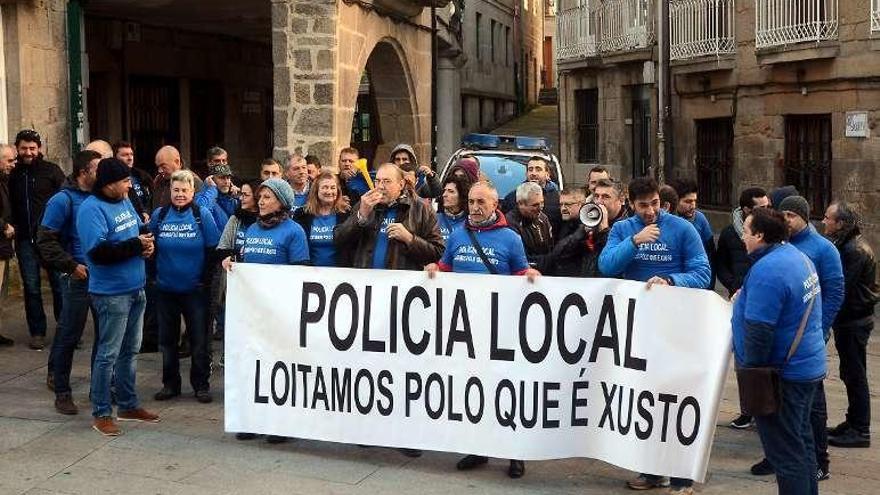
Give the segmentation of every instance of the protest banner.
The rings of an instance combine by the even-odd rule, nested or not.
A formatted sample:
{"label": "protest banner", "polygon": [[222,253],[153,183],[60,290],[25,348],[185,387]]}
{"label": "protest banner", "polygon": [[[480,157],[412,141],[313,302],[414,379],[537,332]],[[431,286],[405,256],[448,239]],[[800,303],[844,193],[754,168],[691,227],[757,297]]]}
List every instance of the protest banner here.
{"label": "protest banner", "polygon": [[225,357],[225,429],[230,432],[252,432],[339,442],[467,453],[526,460],[583,457],[600,459],[631,470],[703,480],[713,440],[717,412],[730,354],[730,306],[710,291],[658,286],[647,291],[644,283],[609,279],[541,278],[530,284],[525,277],[440,273],[432,280],[423,272],[387,271],[238,264],[228,276]]}

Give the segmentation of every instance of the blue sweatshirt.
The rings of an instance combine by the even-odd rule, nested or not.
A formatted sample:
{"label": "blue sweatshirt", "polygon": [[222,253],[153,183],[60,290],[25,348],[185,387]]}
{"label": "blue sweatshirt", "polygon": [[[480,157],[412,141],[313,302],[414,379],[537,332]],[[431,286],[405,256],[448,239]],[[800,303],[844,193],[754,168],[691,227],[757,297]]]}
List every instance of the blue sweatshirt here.
{"label": "blue sweatshirt", "polygon": [[714,236],[711,225],[705,215],[700,211],[696,211],[692,224],[696,229],[701,240],[705,243],[711,240],[714,242]]}
{"label": "blue sweatshirt", "polygon": [[324,266],[331,267],[336,266],[336,248],[333,239],[333,232],[337,222],[337,216],[335,212],[327,215],[317,215],[313,218],[309,234],[308,241],[311,257],[312,266]]}
{"label": "blue sweatshirt", "polygon": [[77,263],[85,265],[86,261],[79,237],[76,230],[76,215],[81,205],[91,194],[75,187],[71,187],[63,189],[50,198],[45,209],[42,220],[42,226],[59,233],[63,248]]}
{"label": "blue sweatshirt", "polygon": [[209,209],[211,215],[214,219],[215,225],[222,230],[225,226],[229,219],[230,214],[227,213],[221,205],[221,195],[216,185],[204,185],[199,192],[195,194],[193,202],[195,204]]}
{"label": "blue sweatshirt", "polygon": [[[523,274],[529,267],[523,243],[519,235],[508,227],[504,215],[498,212],[499,220],[487,229],[474,229],[475,235],[486,257],[500,275]],[[471,228],[466,225],[453,231],[448,240],[443,256],[438,264],[441,271],[448,271],[460,273],[490,273],[473,245],[466,229]]]}
{"label": "blue sweatshirt", "polygon": [[192,209],[189,205],[180,210],[172,206],[160,224],[159,219],[162,208],[156,208],[151,217],[150,229],[155,236],[156,248],[157,286],[161,291],[177,293],[188,293],[196,290],[202,280],[206,261],[206,250],[214,248],[219,241],[220,233],[214,220],[208,209],[200,206],[200,223],[196,222]]}
{"label": "blue sweatshirt", "polygon": [[[218,189],[218,196],[216,201],[218,206],[226,215],[227,219],[233,215],[236,211],[240,205],[240,203],[238,199],[229,194],[219,193]],[[218,223],[218,227],[222,227]]]}
{"label": "blue sweatshirt", "polygon": [[[732,321],[734,354],[738,365],[747,367],[764,366],[782,367],[782,378],[793,381],[813,381],[826,375],[826,356],[822,328],[822,302],[817,294],[825,288],[820,288],[819,279],[812,264],[803,254],[790,244],[779,244],[770,246],[752,256],[755,261],[747,275],[733,308]],[[783,366],[811,296],[816,298],[801,341],[793,357]]]}
{"label": "blue sweatshirt", "polygon": [[657,221],[661,236],[653,243],[646,243],[637,247],[632,238],[646,226],[640,216],[636,215],[614,223],[606,245],[599,257],[599,268],[602,274],[613,277],[621,277],[629,280],[646,281],[654,276],[669,277],[675,286],[694,288],[705,288],[709,285],[711,270],[703,244],[696,230],[690,222],[677,216],[661,211]]}
{"label": "blue sweatshirt", "polygon": [[385,269],[387,262],[388,235],[387,230],[388,226],[396,221],[397,211],[397,207],[391,207],[385,210],[385,215],[381,222],[379,231],[376,238],[376,242],[374,251],[372,268],[379,269]]}
{"label": "blue sweatshirt", "polygon": [[89,271],[89,292],[98,295],[122,295],[134,293],[144,288],[145,282],[145,263],[143,258],[136,256],[111,264],[96,264],[89,254],[95,247],[105,242],[118,243],[138,237],[141,221],[132,204],[128,198],[115,202],[110,202],[92,195],[83,201],[77,214],[76,227]]}
{"label": "blue sweatshirt", "polygon": [[808,225],[804,230],[791,236],[790,243],[807,255],[813,263],[818,274],[822,297],[822,327],[826,340],[830,333],[831,327],[842,305],[844,297],[844,276],[839,252],[830,241],[818,233],[812,225]]}
{"label": "blue sweatshirt", "polygon": [[439,226],[440,233],[444,241],[448,241],[451,234],[455,229],[464,224],[467,217],[467,212],[465,211],[459,213],[458,215],[454,216],[447,213],[441,209],[437,214],[438,228]]}
{"label": "blue sweatshirt", "polygon": [[304,264],[310,261],[308,245],[306,239],[306,235],[300,225],[292,220],[286,219],[279,224],[270,229],[266,229],[256,222],[247,229],[243,254],[243,261],[247,263],[270,264]]}

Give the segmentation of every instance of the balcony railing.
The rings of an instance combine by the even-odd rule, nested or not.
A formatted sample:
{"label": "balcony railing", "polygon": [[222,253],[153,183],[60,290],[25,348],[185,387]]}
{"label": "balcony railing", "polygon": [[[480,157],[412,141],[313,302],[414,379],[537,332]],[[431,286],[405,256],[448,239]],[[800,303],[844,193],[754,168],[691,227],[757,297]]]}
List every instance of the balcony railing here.
{"label": "balcony railing", "polygon": [[604,52],[611,52],[648,47],[654,40],[653,0],[604,0],[599,5],[600,34],[599,49]]}
{"label": "balcony railing", "polygon": [[590,8],[590,2],[585,2],[581,5],[566,9],[557,14],[557,31],[556,35],[557,49],[557,56],[559,60],[579,59],[592,57],[598,55],[597,44],[597,33],[596,10]]}
{"label": "balcony railing", "polygon": [[755,44],[756,48],[763,48],[805,42],[817,42],[836,39],[838,34],[838,0],[756,0],[756,37]]}
{"label": "balcony railing", "polygon": [[563,10],[557,16],[557,53],[560,61],[577,60],[614,52],[649,47],[654,40],[653,0],[578,0],[577,5]]}
{"label": "balcony railing", "polygon": [[734,53],[736,48],[734,34],[735,0],[671,0],[669,6],[670,32],[670,59],[678,60],[713,55],[717,55]]}
{"label": "balcony railing", "polygon": [[871,30],[872,34],[880,33],[880,0],[871,0]]}

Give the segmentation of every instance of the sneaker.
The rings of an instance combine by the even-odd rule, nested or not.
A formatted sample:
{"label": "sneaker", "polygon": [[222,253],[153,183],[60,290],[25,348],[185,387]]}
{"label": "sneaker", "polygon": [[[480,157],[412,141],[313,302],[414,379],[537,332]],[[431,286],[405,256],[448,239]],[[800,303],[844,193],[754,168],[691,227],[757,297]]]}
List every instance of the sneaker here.
{"label": "sneaker", "polygon": [[423,453],[422,450],[417,449],[413,449],[401,448],[397,450],[407,457],[413,458],[417,458],[422,456]]}
{"label": "sneaker", "polygon": [[66,415],[75,415],[79,413],[78,408],[72,399],[71,394],[61,394],[56,397],[54,404],[55,409],[58,413]]}
{"label": "sneaker", "polygon": [[50,373],[47,373],[46,383],[47,387],[49,390],[54,392],[55,387],[54,386],[54,375],[52,372],[48,372]]}
{"label": "sneaker", "polygon": [[122,434],[122,430],[119,429],[112,417],[108,416],[94,418],[93,423],[93,429],[105,436],[118,436]]}
{"label": "sneaker", "polygon": [[750,471],[753,475],[762,476],[771,475],[775,473],[775,470],[770,462],[765,458],[759,462],[750,467]]}
{"label": "sneaker", "polygon": [[41,351],[45,348],[45,336],[37,335],[30,337],[29,345],[29,349]]}
{"label": "sneaker", "polygon": [[153,395],[156,401],[165,401],[180,396],[180,389],[173,389],[169,387],[163,387],[160,391]]}
{"label": "sneaker", "polygon": [[521,478],[524,474],[525,470],[524,461],[520,460],[510,460],[508,471],[508,477],[515,479]]}
{"label": "sneaker", "polygon": [[8,347],[14,345],[14,340],[10,338],[0,335],[0,346]]}
{"label": "sneaker", "polygon": [[636,490],[648,490],[656,488],[662,488],[669,487],[669,481],[668,477],[655,477],[642,474],[636,478],[627,482],[626,484],[629,489]]}
{"label": "sneaker", "polygon": [[456,466],[457,470],[469,470],[474,468],[488,463],[488,457],[484,456],[472,455],[467,455],[458,462]]}
{"label": "sneaker", "polygon": [[839,436],[844,434],[850,429],[850,425],[847,421],[843,421],[836,426],[832,428],[827,428],[827,435],[830,437]]}
{"label": "sneaker", "polygon": [[823,481],[828,480],[831,476],[830,472],[828,467],[823,468],[819,467],[821,468],[818,468],[816,478],[817,476],[817,481]]}
{"label": "sneaker", "polygon": [[253,433],[241,432],[235,434],[235,438],[242,441],[249,440],[256,438],[257,434]]}
{"label": "sneaker", "polygon": [[196,400],[200,403],[206,404],[207,403],[211,403],[213,399],[209,391],[207,390],[199,390],[194,393]]}
{"label": "sneaker", "polygon": [[161,422],[160,421],[159,415],[148,411],[142,408],[138,408],[125,411],[118,411],[117,418],[121,421],[131,421],[155,423]]}
{"label": "sneaker", "polygon": [[288,441],[288,438],[283,436],[273,435],[267,435],[266,440],[267,443],[272,444],[277,444],[284,443]]}
{"label": "sneaker", "polygon": [[740,414],[737,418],[730,422],[729,426],[736,429],[745,429],[749,427],[754,424],[754,420],[752,416],[744,414]]}
{"label": "sneaker", "polygon": [[853,428],[849,428],[844,432],[835,436],[829,436],[828,444],[835,447],[844,448],[870,448],[870,438],[869,434],[859,432]]}
{"label": "sneaker", "polygon": [[694,488],[689,486],[687,487],[672,487],[668,488],[667,493],[673,495],[694,495],[695,493]]}

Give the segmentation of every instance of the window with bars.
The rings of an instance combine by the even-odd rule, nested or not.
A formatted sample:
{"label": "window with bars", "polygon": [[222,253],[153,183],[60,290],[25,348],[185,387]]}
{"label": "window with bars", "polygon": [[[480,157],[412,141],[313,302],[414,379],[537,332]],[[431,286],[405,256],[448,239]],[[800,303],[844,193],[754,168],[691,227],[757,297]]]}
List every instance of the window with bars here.
{"label": "window with bars", "polygon": [[821,218],[831,199],[832,190],[831,177],[832,158],[831,141],[831,114],[820,114],[818,115],[789,115],[785,117],[784,183],[788,185],[794,185],[803,197],[807,199],[811,207],[811,215],[815,218]]}
{"label": "window with bars", "polygon": [[696,119],[696,163],[700,205],[726,209],[732,206],[731,197],[732,191],[731,174],[733,167],[733,118]]}
{"label": "window with bars", "polygon": [[575,90],[575,108],[577,127],[577,161],[580,163],[598,163],[598,89],[591,89]]}

